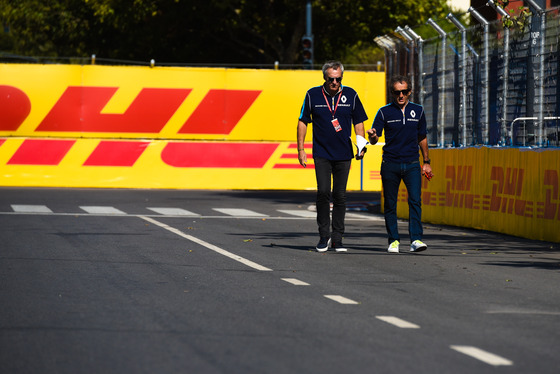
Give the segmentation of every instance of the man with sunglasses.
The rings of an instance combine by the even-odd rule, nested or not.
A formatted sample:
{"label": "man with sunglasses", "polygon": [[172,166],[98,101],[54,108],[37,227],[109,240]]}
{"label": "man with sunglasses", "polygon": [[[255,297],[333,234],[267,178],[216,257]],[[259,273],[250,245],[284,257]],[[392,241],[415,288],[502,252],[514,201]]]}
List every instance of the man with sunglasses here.
{"label": "man with sunglasses", "polygon": [[[422,240],[423,230],[421,220],[421,177],[423,173],[429,179],[433,176],[429,156],[426,120],[423,107],[408,100],[411,94],[411,83],[408,77],[398,75],[391,78],[390,85],[393,101],[389,104],[379,109],[373,122],[372,128],[367,131],[370,143],[375,145],[385,130],[385,141],[381,171],[384,199],[384,213],[389,245],[388,252],[398,254],[400,241],[397,220],[397,204],[399,185],[403,180],[408,194],[409,214],[409,234],[411,243],[410,252],[418,252],[426,250],[427,246]],[[419,162],[419,149],[423,157],[423,166]]]}
{"label": "man with sunglasses", "polygon": [[[313,123],[313,155],[317,185],[316,207],[318,228],[320,239],[316,247],[317,252],[326,252],[330,245],[337,252],[347,252],[342,243],[342,238],[345,228],[344,223],[346,208],[346,189],[351,163],[354,153],[351,138],[353,126],[356,134],[365,137],[365,132],[363,122],[368,119],[362,104],[355,90],[341,84],[344,70],[342,63],[338,61],[329,61],[324,64],[322,69],[324,80],[323,85],[311,88],[306,93],[298,121],[297,132],[298,161],[305,168],[307,164],[307,154],[304,146],[308,123]],[[332,234],[331,231],[330,206],[331,194],[333,199],[332,222]],[[357,155],[356,159],[364,158],[365,148]],[[332,177],[332,194],[331,191],[331,175]]]}

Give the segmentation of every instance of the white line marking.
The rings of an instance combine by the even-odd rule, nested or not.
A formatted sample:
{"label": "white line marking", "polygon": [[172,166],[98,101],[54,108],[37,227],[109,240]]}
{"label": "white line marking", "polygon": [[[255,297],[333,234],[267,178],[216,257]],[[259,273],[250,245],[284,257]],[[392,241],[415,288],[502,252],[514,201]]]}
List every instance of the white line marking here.
{"label": "white line marking", "polygon": [[200,216],[200,215],[184,209],[178,208],[155,207],[154,207],[147,207],[147,209],[162,215],[179,216]]}
{"label": "white line marking", "polygon": [[301,286],[309,286],[310,284],[299,280],[294,278],[281,278],[282,280],[292,284],[294,285]]}
{"label": "white line marking", "polygon": [[466,346],[452,345],[451,348],[459,352],[467,355],[491,365],[496,366],[508,366],[513,365],[513,362],[497,355],[488,352],[472,346]]}
{"label": "white line marking", "polygon": [[417,325],[393,316],[376,316],[376,318],[400,328],[412,328],[416,329],[421,327]]}
{"label": "white line marking", "polygon": [[355,301],[344,297],[339,295],[324,295],[324,297],[325,297],[332,300],[342,304],[359,304],[359,303]]}
{"label": "white line marking", "polygon": [[278,212],[279,212],[295,216],[299,217],[310,218],[316,218],[316,212],[313,212],[305,210],[278,210]]}
{"label": "white line marking", "polygon": [[367,215],[366,214],[348,213],[346,213],[345,216],[346,218],[353,219],[363,219],[373,221],[384,221],[384,217]]}
{"label": "white line marking", "polygon": [[254,269],[261,271],[271,271],[273,270],[263,266],[227,251],[212,244],[206,242],[193,236],[186,234],[179,230],[162,223],[153,219],[149,217],[143,216],[137,216],[151,223],[169,231],[189,240],[205,247],[220,254],[230,258]]}
{"label": "white line marking", "polygon": [[80,206],[80,208],[88,213],[93,214],[115,214],[126,215],[126,213],[113,207],[109,206]]}
{"label": "white line marking", "polygon": [[262,214],[246,209],[221,208],[213,208],[213,210],[217,211],[224,214],[232,216],[247,217],[269,217],[266,215]]}
{"label": "white line marking", "polygon": [[503,308],[494,309],[490,310],[484,312],[490,314],[524,314],[531,315],[529,314],[540,315],[560,315],[560,312],[552,311],[537,310],[533,309],[510,308],[505,307]]}
{"label": "white line marking", "polygon": [[41,205],[19,205],[15,204],[11,206],[15,213],[16,212],[21,213],[25,212],[26,213],[54,213],[47,206]]}

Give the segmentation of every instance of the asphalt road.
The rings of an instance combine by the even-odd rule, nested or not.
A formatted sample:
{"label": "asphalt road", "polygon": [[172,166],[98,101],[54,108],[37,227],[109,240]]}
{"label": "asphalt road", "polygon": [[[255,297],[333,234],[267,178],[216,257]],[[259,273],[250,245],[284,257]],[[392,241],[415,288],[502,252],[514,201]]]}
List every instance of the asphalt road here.
{"label": "asphalt road", "polygon": [[[499,234],[445,226],[425,225],[426,252],[388,254],[384,222],[378,211],[378,194],[350,193],[345,240],[349,253],[318,253],[313,250],[318,239],[313,207],[314,192],[261,191],[197,191],[0,188],[0,367],[2,373],[432,373],[560,373],[560,244],[532,241]],[[402,250],[408,249],[406,222],[401,222]]]}

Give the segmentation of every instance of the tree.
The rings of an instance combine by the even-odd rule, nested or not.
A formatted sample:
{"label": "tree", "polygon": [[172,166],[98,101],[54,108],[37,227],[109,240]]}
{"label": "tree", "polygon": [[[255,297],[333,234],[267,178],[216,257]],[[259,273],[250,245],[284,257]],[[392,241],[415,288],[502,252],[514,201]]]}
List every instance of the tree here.
{"label": "tree", "polygon": [[[159,62],[201,64],[273,64],[276,60],[283,64],[301,64],[300,40],[305,31],[305,1],[299,0],[47,0],[0,0],[0,19],[6,28],[0,39],[0,49],[5,52],[28,56],[69,57],[88,57],[94,54],[101,58],[143,61],[154,59]],[[341,0],[337,2],[313,0],[313,25],[315,61],[319,62],[336,57],[347,63],[374,63],[380,57],[372,38],[391,31],[398,25],[424,23],[428,17],[443,17],[448,9],[445,0],[426,0],[422,2],[391,2],[364,0]]]}

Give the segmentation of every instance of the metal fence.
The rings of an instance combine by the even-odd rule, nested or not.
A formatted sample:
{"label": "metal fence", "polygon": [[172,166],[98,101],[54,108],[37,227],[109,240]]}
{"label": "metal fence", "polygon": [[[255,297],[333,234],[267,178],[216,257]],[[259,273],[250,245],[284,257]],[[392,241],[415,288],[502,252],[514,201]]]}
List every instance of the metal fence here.
{"label": "metal fence", "polygon": [[[502,20],[488,22],[472,7],[468,10],[478,22],[468,28],[450,13],[446,20],[434,22],[431,18],[428,22],[438,33],[438,37],[425,40],[408,26],[396,29],[395,34],[376,37],[376,43],[385,49],[385,63],[387,75],[400,74],[410,76],[414,92],[412,100],[424,105],[429,129],[429,144],[439,147],[454,147],[480,145],[503,146],[559,147],[560,101],[559,97],[560,59],[558,47],[560,32],[559,8],[544,10],[535,5],[525,27],[507,28],[502,21],[508,16],[490,0],[487,3],[503,16]],[[439,25],[449,21],[455,26],[455,31],[445,32]]]}

